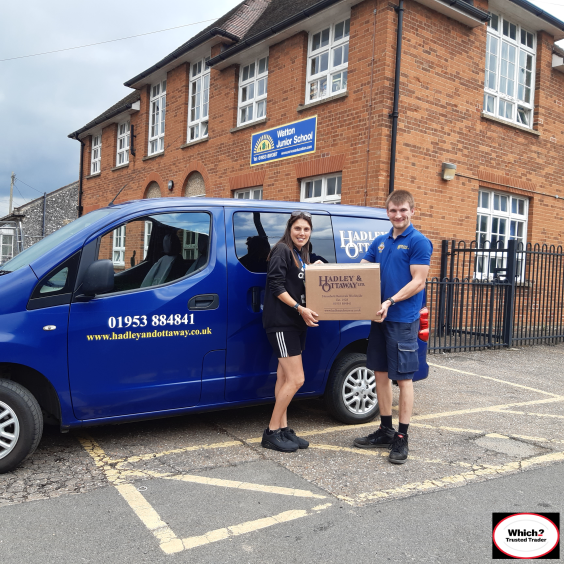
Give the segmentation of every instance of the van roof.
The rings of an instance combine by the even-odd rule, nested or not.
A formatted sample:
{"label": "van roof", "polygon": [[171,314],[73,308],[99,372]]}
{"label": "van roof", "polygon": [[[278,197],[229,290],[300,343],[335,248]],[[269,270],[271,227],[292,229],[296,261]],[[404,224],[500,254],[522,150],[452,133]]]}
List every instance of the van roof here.
{"label": "van roof", "polygon": [[180,197],[174,198],[167,197],[165,198],[155,198],[139,200],[133,200],[117,204],[111,207],[120,208],[126,206],[133,210],[141,211],[148,208],[164,208],[194,206],[208,206],[219,207],[264,209],[266,211],[273,208],[291,211],[298,210],[308,211],[313,213],[322,211],[337,216],[367,217],[377,219],[388,219],[385,209],[369,207],[337,204],[296,202],[269,200],[259,200],[224,198],[184,198]]}

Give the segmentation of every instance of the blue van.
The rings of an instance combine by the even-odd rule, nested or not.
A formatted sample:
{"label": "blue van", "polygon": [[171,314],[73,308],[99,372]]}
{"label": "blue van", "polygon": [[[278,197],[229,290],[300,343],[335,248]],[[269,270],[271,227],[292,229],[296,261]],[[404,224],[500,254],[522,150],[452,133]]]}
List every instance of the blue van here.
{"label": "blue van", "polygon": [[[291,211],[302,208],[313,215],[312,259],[332,263],[359,262],[373,239],[391,228],[384,210],[352,206],[228,199],[164,198],[129,202],[93,211],[57,231],[5,263],[0,271],[0,473],[13,469],[35,450],[40,440],[44,421],[55,422],[64,433],[70,428],[129,421],[249,405],[273,401],[277,362],[263,330],[261,317],[265,288],[268,251],[281,238]],[[364,367],[370,321],[325,321],[310,331],[303,359],[306,379],[298,398],[324,397],[328,411],[341,422],[352,424],[371,421],[379,413],[373,374]],[[415,379],[427,378],[426,342],[419,340],[420,369]]]}

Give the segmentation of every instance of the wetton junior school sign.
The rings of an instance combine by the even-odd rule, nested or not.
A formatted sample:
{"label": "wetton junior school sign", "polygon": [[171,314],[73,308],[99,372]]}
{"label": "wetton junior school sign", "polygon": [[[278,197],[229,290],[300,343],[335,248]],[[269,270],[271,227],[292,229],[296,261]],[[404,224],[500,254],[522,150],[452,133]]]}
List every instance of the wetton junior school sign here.
{"label": "wetton junior school sign", "polygon": [[316,148],[316,135],[317,115],[310,118],[288,124],[252,135],[251,144],[251,166],[293,157],[315,152]]}

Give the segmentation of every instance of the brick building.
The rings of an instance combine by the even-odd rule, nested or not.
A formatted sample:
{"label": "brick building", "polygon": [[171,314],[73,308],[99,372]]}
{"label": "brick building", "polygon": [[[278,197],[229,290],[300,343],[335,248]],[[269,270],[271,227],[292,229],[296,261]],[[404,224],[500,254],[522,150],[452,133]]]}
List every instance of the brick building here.
{"label": "brick building", "polygon": [[[395,158],[391,159],[398,28],[398,4],[385,0],[247,0],[159,62],[125,83],[135,91],[70,136],[82,143],[80,204],[85,212],[107,205],[125,185],[116,202],[147,197],[185,196],[232,197],[334,202],[381,207],[390,189],[390,162],[395,162],[394,189],[407,188],[415,194],[418,210],[414,224],[434,241],[436,250],[441,239],[518,239],[524,242],[557,243],[564,238],[564,183],[560,168],[564,158],[564,53],[554,42],[564,38],[564,23],[524,0],[404,0]],[[252,165],[250,160],[253,134],[316,116],[316,144],[314,153]],[[444,163],[456,164],[456,174],[450,181],[443,178]]]}

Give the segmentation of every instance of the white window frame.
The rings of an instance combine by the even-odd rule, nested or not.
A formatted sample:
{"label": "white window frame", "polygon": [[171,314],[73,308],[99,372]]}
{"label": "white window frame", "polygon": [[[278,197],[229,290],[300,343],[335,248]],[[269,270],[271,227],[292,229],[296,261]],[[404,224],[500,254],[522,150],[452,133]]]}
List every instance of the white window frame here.
{"label": "white window frame", "polygon": [[130,132],[130,122],[131,121],[127,120],[118,124],[117,133],[117,143],[116,166],[124,165],[129,163]]}
{"label": "white window frame", "polygon": [[97,174],[101,172],[101,162],[102,140],[102,132],[92,136],[91,161],[91,167],[90,174],[92,175]]}
{"label": "white window frame", "polygon": [[255,187],[242,189],[233,191],[233,199],[246,199],[263,200],[263,186],[257,186]]}
{"label": "white window frame", "polygon": [[[520,126],[532,129],[534,118],[534,108],[537,34],[529,31],[500,14],[492,13],[492,18],[488,24],[486,50],[486,66],[484,86],[484,98],[483,109],[484,113]],[[515,59],[513,64],[508,57],[511,52],[515,52]],[[515,31],[515,38],[511,37]]]}
{"label": "white window frame", "polygon": [[165,122],[166,114],[166,94],[167,80],[165,79],[151,86],[150,95],[149,129],[148,150],[148,155],[158,154],[164,151]]}
{"label": "white window frame", "polygon": [[184,260],[198,260],[198,240],[199,234],[195,232],[190,232],[184,231],[183,235],[182,250],[182,255]]}
{"label": "white window frame", "polygon": [[143,260],[145,260],[147,256],[152,230],[152,225],[153,225],[151,221],[145,221],[144,238],[144,253]]}
{"label": "white window frame", "polygon": [[[506,253],[495,251],[497,241],[501,241],[499,248],[507,249],[508,240],[515,240],[522,245],[522,249],[526,249],[529,205],[528,198],[509,193],[480,188],[478,201],[476,229],[476,239],[478,247],[485,250],[484,254],[477,253],[476,257],[475,278],[484,279],[492,279],[494,275],[493,268],[506,268]],[[520,260],[517,265],[518,280],[523,277],[524,262]],[[503,204],[505,200],[505,210]]]}
{"label": "white window frame", "polygon": [[241,65],[239,79],[238,106],[238,125],[242,125],[266,118],[267,106],[268,72],[269,55],[266,54],[251,61],[245,65]]}
{"label": "white window frame", "polygon": [[113,230],[113,235],[112,261],[115,266],[125,266],[125,248],[126,228],[125,224]]}
{"label": "white window frame", "polygon": [[[350,15],[348,17],[309,34],[308,43],[307,75],[306,86],[305,103],[311,103],[347,91],[348,73],[348,56],[350,32]],[[326,55],[328,68],[312,73],[317,64],[320,69],[324,67],[324,59]],[[342,36],[336,39],[338,33],[342,24]],[[328,31],[327,43],[323,44],[326,35]],[[340,60],[337,53],[341,53]],[[346,62],[342,61],[346,58]]]}
{"label": "white window frame", "polygon": [[210,59],[210,55],[190,65],[190,73],[188,111],[188,123],[187,142],[189,142],[208,137],[209,113],[210,70],[206,63]]}
{"label": "white window frame", "polygon": [[[12,259],[14,255],[14,235],[0,232],[0,265],[7,261]],[[5,238],[10,238],[10,243],[5,242]],[[3,253],[5,248],[9,251],[8,254]]]}
{"label": "white window frame", "polygon": [[[301,190],[300,201],[311,203],[332,203],[336,204],[341,203],[342,172],[307,178],[303,179],[301,183]],[[321,189],[319,195],[315,195],[316,189],[319,185],[321,181]],[[334,188],[334,194],[328,194],[328,186],[330,190]],[[334,178],[334,187],[332,181]]]}

